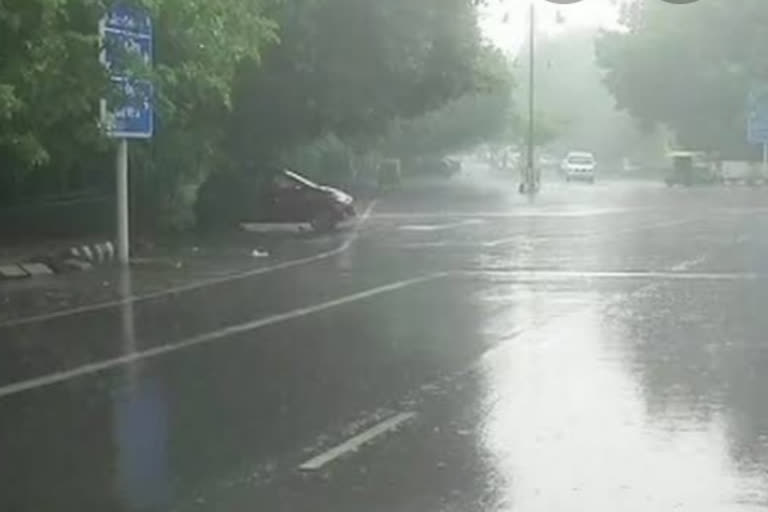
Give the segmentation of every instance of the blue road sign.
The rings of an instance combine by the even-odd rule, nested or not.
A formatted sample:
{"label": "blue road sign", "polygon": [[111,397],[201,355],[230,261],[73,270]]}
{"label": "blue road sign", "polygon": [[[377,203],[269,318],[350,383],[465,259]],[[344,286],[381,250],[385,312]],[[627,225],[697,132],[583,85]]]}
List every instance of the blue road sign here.
{"label": "blue road sign", "polygon": [[102,101],[102,122],[109,136],[116,138],[150,138],[153,134],[154,123],[153,96],[152,84],[148,81],[130,77],[131,64],[138,59],[148,66],[152,65],[153,42],[152,19],[146,10],[123,4],[116,4],[108,12],[99,25],[102,44],[101,61],[109,71],[111,80],[121,99],[117,105],[108,105],[106,101]]}
{"label": "blue road sign", "polygon": [[768,144],[768,88],[764,87],[755,89],[749,94],[748,105],[748,139],[751,144]]}
{"label": "blue road sign", "polygon": [[152,97],[153,91],[151,82],[144,80],[131,80],[113,77],[112,80],[115,90],[120,91],[121,101],[119,106],[110,108],[105,104],[102,120],[110,137],[117,138],[149,138],[153,135],[154,121],[154,114],[152,104]]}
{"label": "blue road sign", "polygon": [[126,4],[116,4],[110,8],[103,21],[104,25],[106,29],[135,34],[151,38],[153,33],[152,26],[152,21],[148,11]]}

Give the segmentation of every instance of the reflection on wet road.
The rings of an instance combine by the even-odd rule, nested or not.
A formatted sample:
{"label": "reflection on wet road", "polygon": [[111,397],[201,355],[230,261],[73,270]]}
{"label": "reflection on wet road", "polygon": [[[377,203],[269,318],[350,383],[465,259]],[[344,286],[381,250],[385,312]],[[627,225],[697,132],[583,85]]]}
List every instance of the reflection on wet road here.
{"label": "reflection on wet road", "polygon": [[[26,511],[265,510],[531,511],[586,510],[759,510],[768,506],[768,405],[761,392],[768,387],[768,316],[763,312],[768,300],[768,216],[760,190],[669,190],[649,184],[605,183],[592,187],[551,186],[532,205],[514,194],[515,183],[487,177],[416,186],[382,199],[369,221],[355,232],[338,235],[342,250],[328,258],[132,303],[1,328],[0,387],[0,510]],[[131,275],[124,275],[122,293],[132,296]]]}
{"label": "reflection on wet road", "polygon": [[[512,344],[483,366],[485,422],[482,428],[483,447],[493,462],[493,472],[505,482],[500,488],[498,509],[543,511],[560,510],[736,510],[748,505],[759,506],[764,502],[760,475],[742,475],[728,455],[728,436],[719,413],[704,419],[684,410],[658,421],[648,408],[644,388],[633,371],[646,371],[648,367],[626,368],[635,355],[625,341],[652,328],[631,322],[622,323],[600,308],[596,298],[587,306]],[[704,396],[710,407],[720,408],[712,396]]]}

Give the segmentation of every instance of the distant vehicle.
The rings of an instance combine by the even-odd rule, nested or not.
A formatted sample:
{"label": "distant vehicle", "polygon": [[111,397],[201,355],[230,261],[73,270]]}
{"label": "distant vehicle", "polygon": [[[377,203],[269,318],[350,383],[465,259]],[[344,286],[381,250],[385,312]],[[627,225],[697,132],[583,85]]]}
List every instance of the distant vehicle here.
{"label": "distant vehicle", "polygon": [[721,175],[723,183],[728,184],[734,184],[736,183],[750,185],[761,185],[765,184],[767,178],[764,174],[759,163],[750,161],[723,161],[722,166]]}
{"label": "distant vehicle", "polygon": [[593,184],[595,180],[596,161],[593,154],[589,152],[573,151],[568,154],[562,163],[562,170],[568,182],[575,181],[585,181]]}
{"label": "distant vehicle", "polygon": [[320,185],[291,170],[281,169],[267,174],[259,180],[236,174],[213,175],[198,191],[197,211],[198,223],[203,228],[228,227],[246,223],[287,224],[308,224],[317,232],[331,231],[343,222],[355,217],[354,199],[348,194],[336,188]]}
{"label": "distant vehicle", "polygon": [[717,165],[708,158],[706,153],[695,151],[673,151],[668,155],[671,162],[671,167],[668,172],[665,181],[668,186],[679,185],[687,186],[709,184],[713,184],[722,182],[722,177]]}

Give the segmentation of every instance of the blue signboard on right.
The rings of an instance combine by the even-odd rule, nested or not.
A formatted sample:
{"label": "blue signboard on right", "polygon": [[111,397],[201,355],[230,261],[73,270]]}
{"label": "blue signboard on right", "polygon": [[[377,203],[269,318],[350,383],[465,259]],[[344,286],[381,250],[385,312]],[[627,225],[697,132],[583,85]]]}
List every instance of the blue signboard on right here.
{"label": "blue signboard on right", "polygon": [[748,108],[747,112],[748,118],[748,141],[753,144],[768,144],[768,87],[761,87],[759,88],[754,88],[750,94],[748,100]]}
{"label": "blue signboard on right", "polygon": [[109,136],[116,138],[150,138],[153,134],[153,89],[151,81],[130,77],[131,63],[137,59],[147,66],[152,66],[153,34],[152,21],[148,11],[132,6],[118,3],[111,8],[101,22],[100,27],[102,50],[101,62],[109,71],[111,80],[120,99],[117,105],[109,105],[105,99],[102,103],[102,122]]}

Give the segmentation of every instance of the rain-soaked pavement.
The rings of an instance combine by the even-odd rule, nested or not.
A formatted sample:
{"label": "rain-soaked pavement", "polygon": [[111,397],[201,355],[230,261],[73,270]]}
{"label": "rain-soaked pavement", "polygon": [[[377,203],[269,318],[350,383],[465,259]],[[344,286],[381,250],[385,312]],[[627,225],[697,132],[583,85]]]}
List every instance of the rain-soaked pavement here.
{"label": "rain-soaked pavement", "polygon": [[515,194],[515,183],[477,170],[451,183],[418,185],[379,200],[364,223],[309,252],[234,278],[210,277],[203,284],[178,285],[170,292],[136,293],[148,276],[137,269],[120,284],[129,298],[68,312],[33,310],[0,323],[0,511],[470,511],[742,511],[768,508],[768,203],[768,191],[737,188],[668,189],[653,183],[603,182],[591,187],[551,183],[533,203]]}

